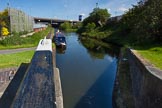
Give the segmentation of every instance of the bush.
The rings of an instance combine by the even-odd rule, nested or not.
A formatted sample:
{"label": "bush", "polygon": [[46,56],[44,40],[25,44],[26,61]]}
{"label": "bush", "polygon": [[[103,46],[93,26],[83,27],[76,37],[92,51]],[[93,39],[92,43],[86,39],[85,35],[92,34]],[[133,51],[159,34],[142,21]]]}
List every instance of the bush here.
{"label": "bush", "polygon": [[68,29],[72,29],[71,23],[67,22],[65,22],[61,24],[59,28],[62,30],[66,31]]}
{"label": "bush", "polygon": [[2,27],[1,32],[2,36],[7,36],[9,33],[8,29],[6,27]]}
{"label": "bush", "polygon": [[95,23],[89,23],[85,26],[86,32],[90,32],[94,30],[96,26]]}

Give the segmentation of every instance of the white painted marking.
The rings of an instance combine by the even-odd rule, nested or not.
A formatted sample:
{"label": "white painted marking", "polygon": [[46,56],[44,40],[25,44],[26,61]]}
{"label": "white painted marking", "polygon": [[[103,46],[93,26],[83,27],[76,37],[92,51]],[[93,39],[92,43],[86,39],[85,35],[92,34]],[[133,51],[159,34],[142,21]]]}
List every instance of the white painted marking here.
{"label": "white painted marking", "polygon": [[37,51],[44,51],[45,50],[53,52],[52,51],[52,41],[53,40],[49,39],[44,38],[46,39],[41,39],[36,50]]}

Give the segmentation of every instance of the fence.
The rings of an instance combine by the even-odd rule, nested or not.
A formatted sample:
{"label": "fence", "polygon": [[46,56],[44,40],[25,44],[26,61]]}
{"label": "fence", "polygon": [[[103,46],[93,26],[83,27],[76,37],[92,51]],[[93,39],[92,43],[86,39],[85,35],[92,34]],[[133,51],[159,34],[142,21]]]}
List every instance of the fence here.
{"label": "fence", "polygon": [[11,33],[15,32],[19,32],[17,33],[27,31],[28,32],[33,31],[33,21],[34,21],[33,17],[28,15],[23,12],[23,11],[12,8],[9,8],[9,12],[10,22],[10,31]]}

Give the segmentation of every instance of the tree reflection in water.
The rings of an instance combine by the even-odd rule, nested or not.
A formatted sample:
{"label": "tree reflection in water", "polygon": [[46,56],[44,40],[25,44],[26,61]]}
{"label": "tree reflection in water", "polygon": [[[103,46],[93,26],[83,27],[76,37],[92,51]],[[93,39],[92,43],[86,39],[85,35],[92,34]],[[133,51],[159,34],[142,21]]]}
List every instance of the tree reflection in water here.
{"label": "tree reflection in water", "polygon": [[90,38],[85,37],[81,37],[80,40],[84,47],[86,47],[88,50],[88,52],[92,58],[103,59],[106,53],[107,54],[108,54],[113,57],[117,57],[119,53],[119,46],[118,46],[108,43],[103,42],[103,41]]}

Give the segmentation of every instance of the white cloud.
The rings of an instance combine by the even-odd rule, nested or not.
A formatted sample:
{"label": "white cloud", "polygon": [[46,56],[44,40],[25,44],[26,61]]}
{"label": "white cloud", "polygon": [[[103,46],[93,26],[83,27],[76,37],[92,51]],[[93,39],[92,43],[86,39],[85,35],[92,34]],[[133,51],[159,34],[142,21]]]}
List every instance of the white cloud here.
{"label": "white cloud", "polygon": [[109,13],[111,10],[110,8],[107,9]]}
{"label": "white cloud", "polygon": [[128,11],[128,9],[124,7],[120,7],[118,10],[123,12]]}

